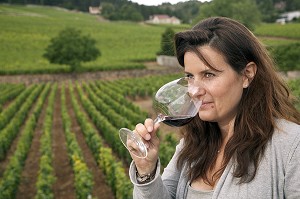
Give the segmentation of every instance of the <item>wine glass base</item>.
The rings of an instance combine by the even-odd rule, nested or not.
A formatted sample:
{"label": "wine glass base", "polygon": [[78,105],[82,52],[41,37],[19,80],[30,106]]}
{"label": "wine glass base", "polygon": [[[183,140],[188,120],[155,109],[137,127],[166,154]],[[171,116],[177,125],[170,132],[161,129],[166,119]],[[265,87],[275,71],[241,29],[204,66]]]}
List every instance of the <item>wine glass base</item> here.
{"label": "wine glass base", "polygon": [[140,158],[145,158],[147,155],[147,148],[143,142],[141,137],[130,130],[126,128],[121,128],[119,131],[119,135],[121,140],[123,144],[128,150],[130,153]]}

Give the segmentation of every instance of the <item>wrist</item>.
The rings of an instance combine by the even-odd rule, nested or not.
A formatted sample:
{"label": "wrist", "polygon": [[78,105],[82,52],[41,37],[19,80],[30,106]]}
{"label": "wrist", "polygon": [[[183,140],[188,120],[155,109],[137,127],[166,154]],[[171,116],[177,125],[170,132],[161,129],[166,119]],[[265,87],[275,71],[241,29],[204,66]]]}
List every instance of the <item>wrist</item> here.
{"label": "wrist", "polygon": [[139,175],[143,176],[141,175],[146,175],[152,173],[155,169],[156,171],[156,169],[158,162],[158,158],[157,160],[154,164],[154,162],[152,163],[148,163],[140,165],[141,164],[135,164],[136,170],[139,174]]}
{"label": "wrist", "polygon": [[141,175],[137,172],[139,171],[136,171],[136,178],[138,183],[140,184],[144,184],[149,182],[153,180],[155,177],[156,169],[154,172],[147,174]]}
{"label": "wrist", "polygon": [[136,178],[138,183],[140,184],[144,184],[149,182],[153,180],[155,177],[157,167],[157,163],[156,162],[154,169],[152,169],[152,171],[148,173],[139,173],[138,169],[136,169]]}

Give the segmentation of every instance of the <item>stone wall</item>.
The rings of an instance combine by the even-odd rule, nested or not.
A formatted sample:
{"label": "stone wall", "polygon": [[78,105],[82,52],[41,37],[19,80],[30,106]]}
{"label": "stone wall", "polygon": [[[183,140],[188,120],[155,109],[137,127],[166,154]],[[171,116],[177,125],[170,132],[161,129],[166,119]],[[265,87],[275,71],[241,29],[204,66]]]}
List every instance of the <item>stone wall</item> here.
{"label": "stone wall", "polygon": [[157,60],[158,65],[162,66],[171,67],[178,67],[176,68],[180,67],[181,68],[180,64],[178,62],[177,58],[174,56],[170,56],[160,55],[156,57],[156,62]]}

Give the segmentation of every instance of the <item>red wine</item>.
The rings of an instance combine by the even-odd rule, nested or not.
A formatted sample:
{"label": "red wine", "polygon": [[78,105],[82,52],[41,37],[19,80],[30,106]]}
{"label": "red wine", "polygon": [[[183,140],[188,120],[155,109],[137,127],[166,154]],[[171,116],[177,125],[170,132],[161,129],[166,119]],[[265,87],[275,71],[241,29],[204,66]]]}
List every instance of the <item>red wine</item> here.
{"label": "red wine", "polygon": [[170,126],[173,126],[178,127],[183,126],[191,121],[193,117],[189,116],[166,116],[162,122]]}

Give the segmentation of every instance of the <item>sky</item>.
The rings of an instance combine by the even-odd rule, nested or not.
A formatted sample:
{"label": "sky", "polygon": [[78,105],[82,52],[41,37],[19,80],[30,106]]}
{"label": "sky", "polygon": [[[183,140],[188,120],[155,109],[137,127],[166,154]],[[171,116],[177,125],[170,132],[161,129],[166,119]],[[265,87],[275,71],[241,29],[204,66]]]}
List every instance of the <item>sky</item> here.
{"label": "sky", "polygon": [[[187,1],[189,0],[131,0],[129,1],[135,2],[139,4],[148,5],[156,5],[154,6],[161,5],[163,3],[167,2],[173,4],[177,4],[175,3]],[[201,2],[208,1],[210,0],[208,0],[197,0]]]}

